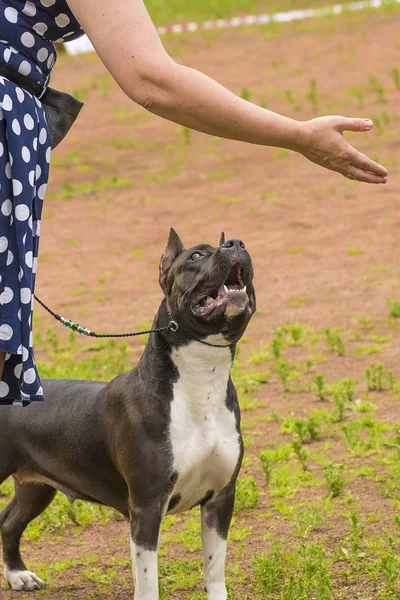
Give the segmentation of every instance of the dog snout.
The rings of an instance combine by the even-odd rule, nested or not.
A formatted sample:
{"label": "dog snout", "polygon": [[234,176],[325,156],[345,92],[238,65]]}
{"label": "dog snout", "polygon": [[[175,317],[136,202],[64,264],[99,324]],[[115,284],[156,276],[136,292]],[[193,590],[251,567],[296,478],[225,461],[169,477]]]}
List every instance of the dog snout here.
{"label": "dog snout", "polygon": [[239,239],[229,239],[220,247],[223,249],[236,249],[238,252],[242,250],[245,250],[245,245],[243,241]]}

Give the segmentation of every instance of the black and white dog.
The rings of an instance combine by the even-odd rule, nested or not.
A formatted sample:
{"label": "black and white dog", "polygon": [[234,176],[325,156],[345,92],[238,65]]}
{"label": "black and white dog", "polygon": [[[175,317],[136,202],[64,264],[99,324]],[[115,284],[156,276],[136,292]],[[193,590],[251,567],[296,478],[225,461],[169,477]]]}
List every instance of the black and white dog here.
{"label": "black and white dog", "polygon": [[[243,454],[238,400],[230,374],[236,343],[244,332],[256,306],[251,259],[242,241],[235,239],[225,241],[223,234],[218,248],[203,244],[185,250],[176,232],[171,229],[168,244],[160,263],[160,284],[165,296],[153,323],[154,328],[166,327],[165,331],[151,335],[138,366],[107,384],[89,381],[49,380],[44,382],[45,403],[22,408],[0,407],[0,483],[12,474],[15,481],[15,496],[0,516],[6,580],[13,589],[28,591],[41,588],[44,582],[27,570],[20,554],[20,538],[27,525],[49,505],[58,489],[71,500],[82,499],[114,507],[130,521],[131,551],[135,584],[135,600],[158,600],[157,554],[161,522],[165,514],[182,512],[201,504],[202,535],[208,600],[226,600],[225,571],[226,540],[234,503],[235,485]],[[167,329],[171,319],[177,323],[178,330]]]}

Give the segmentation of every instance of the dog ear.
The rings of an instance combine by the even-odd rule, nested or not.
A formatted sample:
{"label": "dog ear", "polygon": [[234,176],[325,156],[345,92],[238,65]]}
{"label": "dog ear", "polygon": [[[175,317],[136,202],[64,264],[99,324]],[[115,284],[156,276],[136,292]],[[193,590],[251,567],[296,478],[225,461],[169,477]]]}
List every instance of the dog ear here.
{"label": "dog ear", "polygon": [[219,246],[222,246],[225,242],[225,233],[223,232],[221,232],[220,243],[219,241]]}
{"label": "dog ear", "polygon": [[177,256],[185,249],[178,235],[175,230],[171,227],[168,241],[167,246],[161,259],[160,264],[160,282],[162,287],[165,278],[168,272]]}

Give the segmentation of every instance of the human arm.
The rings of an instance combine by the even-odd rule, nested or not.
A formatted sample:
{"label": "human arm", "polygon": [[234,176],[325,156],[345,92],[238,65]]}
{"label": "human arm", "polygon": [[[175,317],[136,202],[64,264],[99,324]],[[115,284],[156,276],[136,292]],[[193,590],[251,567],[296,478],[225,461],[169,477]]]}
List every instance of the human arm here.
{"label": "human arm", "polygon": [[190,128],[213,135],[256,144],[286,148],[299,152],[317,164],[349,176],[356,170],[354,179],[374,183],[385,183],[387,170],[354,149],[342,136],[343,130],[368,131],[371,127],[366,119],[347,119],[343,117],[325,117],[304,122],[296,121],[260,107],[238,97],[209,77],[198,71],[178,64],[170,58],[164,48],[142,0],[69,0],[70,7],[88,35],[103,62],[120,86],[130,98],[153,113]]}

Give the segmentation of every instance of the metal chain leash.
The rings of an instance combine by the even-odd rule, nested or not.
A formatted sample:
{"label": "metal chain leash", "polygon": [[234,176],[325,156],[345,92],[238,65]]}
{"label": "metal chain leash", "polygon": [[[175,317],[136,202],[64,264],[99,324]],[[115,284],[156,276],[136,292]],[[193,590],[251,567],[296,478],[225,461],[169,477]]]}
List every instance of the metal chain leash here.
{"label": "metal chain leash", "polygon": [[79,334],[97,338],[116,338],[131,337],[167,331],[178,331],[179,329],[178,324],[171,319],[167,326],[155,329],[152,329],[144,331],[124,333],[112,334],[105,334],[97,333],[88,329],[87,328],[76,323],[69,319],[62,317],[53,311],[34,294],[35,300],[54,318],[66,327]]}
{"label": "metal chain leash", "polygon": [[191,336],[181,329],[176,321],[172,317],[166,297],[165,300],[167,312],[170,320],[167,326],[143,331],[135,332],[111,334],[103,334],[94,332],[83,326],[61,316],[53,311],[42,301],[34,294],[35,300],[55,319],[66,327],[79,334],[89,336],[95,338],[115,338],[134,337],[143,335],[168,331],[180,333],[189,339],[210,347],[223,348],[230,347],[230,344],[221,345],[217,344],[212,344],[193,336]]}

